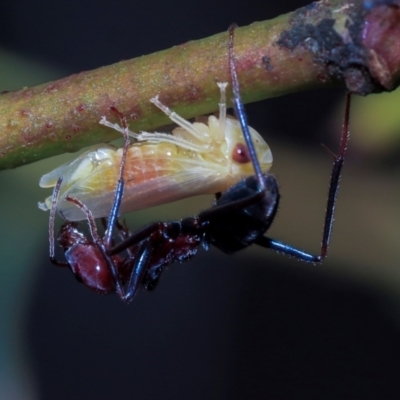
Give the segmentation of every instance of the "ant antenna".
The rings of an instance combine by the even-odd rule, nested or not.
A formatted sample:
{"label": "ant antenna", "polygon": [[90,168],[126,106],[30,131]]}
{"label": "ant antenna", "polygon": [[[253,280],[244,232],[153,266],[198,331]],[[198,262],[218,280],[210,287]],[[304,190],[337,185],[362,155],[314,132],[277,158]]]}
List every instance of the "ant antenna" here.
{"label": "ant antenna", "polygon": [[126,163],[127,152],[130,145],[129,131],[126,118],[121,112],[114,107],[110,107],[110,110],[118,116],[121,122],[122,128],[123,126],[124,143],[119,173],[119,177],[115,193],[115,196],[113,204],[111,208],[108,220],[108,227],[105,233],[105,242],[106,246],[110,246],[112,239],[112,235],[117,221],[118,215],[122,200],[125,183],[123,175]]}
{"label": "ant antenna", "polygon": [[237,26],[236,24],[232,24],[229,28],[229,63],[232,82],[232,87],[234,96],[233,100],[237,118],[238,118],[253,164],[259,185],[259,191],[265,191],[265,184],[260,166],[252,139],[249,130],[247,119],[242,101],[240,96],[239,83],[237,75],[236,66],[234,55],[234,31]]}

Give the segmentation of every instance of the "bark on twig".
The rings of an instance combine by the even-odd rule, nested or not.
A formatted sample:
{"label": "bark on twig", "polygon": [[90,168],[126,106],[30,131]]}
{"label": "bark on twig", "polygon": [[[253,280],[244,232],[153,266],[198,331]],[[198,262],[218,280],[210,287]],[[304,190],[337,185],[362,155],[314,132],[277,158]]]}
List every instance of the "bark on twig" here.
{"label": "bark on twig", "polygon": [[[119,134],[98,124],[101,116],[106,115],[109,120],[116,119],[108,110],[112,105],[126,115],[132,131],[151,130],[170,123],[166,117],[148,101],[158,93],[162,101],[186,118],[216,111],[219,96],[216,81],[229,81],[227,50],[228,34],[224,32],[208,38],[179,45],[167,50],[87,72],[82,72],[60,80],[0,95],[0,168],[11,168],[62,153],[75,151],[86,146],[115,139]],[[251,102],[302,90],[345,84],[349,90],[364,95],[374,92],[393,90],[400,82],[400,0],[323,0],[277,18],[237,29],[235,35],[235,51],[243,101]]]}

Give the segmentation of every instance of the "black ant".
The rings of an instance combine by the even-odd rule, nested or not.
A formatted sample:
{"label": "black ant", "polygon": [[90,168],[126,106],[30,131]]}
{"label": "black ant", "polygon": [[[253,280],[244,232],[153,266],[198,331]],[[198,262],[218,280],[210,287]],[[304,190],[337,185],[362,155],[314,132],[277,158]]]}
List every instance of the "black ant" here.
{"label": "black ant", "polygon": [[[350,93],[346,98],[346,106],[339,155],[335,156],[330,183],[320,255],[312,255],[282,242],[264,236],[276,214],[279,201],[279,193],[277,181],[273,175],[261,171],[249,131],[243,104],[240,96],[234,56],[233,40],[235,25],[229,28],[229,63],[234,95],[234,107],[248,147],[243,149],[243,159],[252,160],[256,173],[228,189],[225,193],[216,195],[215,205],[196,216],[172,222],[157,222],[145,227],[133,234],[118,222],[118,212],[123,194],[124,182],[123,175],[126,152],[129,142],[125,117],[119,113],[124,130],[125,144],[117,189],[103,239],[98,235],[95,220],[89,209],[77,199],[67,196],[67,200],[76,204],[86,215],[91,233],[91,241],[77,230],[76,223],[68,222],[62,226],[58,239],[65,252],[67,262],[57,262],[54,257],[54,223],[57,199],[61,184],[62,178],[57,183],[53,196],[50,220],[50,259],[55,265],[68,266],[79,280],[89,287],[101,293],[116,292],[124,302],[130,302],[141,284],[149,291],[155,287],[164,268],[173,262],[187,260],[195,255],[200,244],[206,249],[212,244],[226,253],[233,253],[254,244],[271,249],[306,262],[319,263],[326,257],[333,225],[333,218],[341,171],[349,137],[349,127]],[[122,240],[116,246],[113,242],[113,232],[116,227]],[[124,259],[118,254],[127,251],[127,255]]]}

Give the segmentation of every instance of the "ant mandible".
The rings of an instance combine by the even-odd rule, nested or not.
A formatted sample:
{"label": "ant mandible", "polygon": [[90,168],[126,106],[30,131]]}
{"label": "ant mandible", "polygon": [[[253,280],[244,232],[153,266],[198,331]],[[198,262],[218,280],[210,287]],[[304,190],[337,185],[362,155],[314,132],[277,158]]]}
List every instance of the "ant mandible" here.
{"label": "ant mandible", "polygon": [[[243,158],[251,159],[256,174],[241,181],[222,194],[217,194],[215,205],[196,216],[172,222],[156,222],[132,234],[118,222],[118,212],[123,194],[124,181],[123,177],[124,165],[124,158],[122,159],[118,183],[104,239],[98,235],[95,220],[89,209],[77,199],[67,196],[67,200],[76,204],[86,215],[93,240],[90,240],[77,230],[76,223],[68,222],[63,225],[60,231],[58,240],[64,249],[67,262],[58,262],[54,256],[54,222],[58,193],[60,189],[62,177],[57,183],[53,196],[53,204],[50,217],[50,259],[55,265],[68,266],[79,280],[89,287],[100,293],[116,292],[123,301],[130,302],[141,285],[150,290],[155,287],[164,268],[173,262],[187,260],[195,255],[200,244],[206,249],[212,244],[226,253],[233,253],[254,244],[271,249],[305,262],[319,263],[326,257],[331,236],[335,206],[339,185],[340,176],[349,137],[349,116],[351,95],[347,94],[344,120],[339,153],[334,159],[329,189],[320,255],[313,255],[264,235],[272,223],[277,211],[280,197],[276,178],[272,175],[261,171],[249,130],[243,104],[241,100],[234,56],[233,38],[235,26],[229,28],[229,62],[234,98],[234,107],[244,135],[247,147],[243,153]],[[125,133],[124,155],[129,144],[126,121],[122,114],[119,114]],[[116,246],[113,242],[113,232],[116,227],[122,239]],[[119,255],[123,251],[127,251],[127,257],[123,258]]]}

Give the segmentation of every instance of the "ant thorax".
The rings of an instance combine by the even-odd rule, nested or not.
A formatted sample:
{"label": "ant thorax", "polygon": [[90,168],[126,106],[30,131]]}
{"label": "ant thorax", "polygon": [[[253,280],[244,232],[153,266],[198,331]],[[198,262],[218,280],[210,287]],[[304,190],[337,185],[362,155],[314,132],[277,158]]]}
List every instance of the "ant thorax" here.
{"label": "ant thorax", "polygon": [[[253,165],[246,151],[246,147],[241,127],[237,119],[226,114],[226,102],[225,97],[226,83],[219,83],[221,98],[219,105],[219,118],[213,115],[198,118],[192,123],[184,119],[164,105],[157,96],[149,100],[178,125],[171,133],[152,132],[128,133],[135,140],[128,150],[124,175],[125,183],[124,194],[120,212],[125,212],[142,209],[201,194],[212,194],[224,191],[244,178],[254,173]],[[56,210],[68,220],[73,221],[86,219],[81,210],[65,200],[66,196],[74,197],[86,204],[96,218],[107,216],[113,201],[115,188],[123,149],[103,144],[92,148],[74,160],[63,165],[42,177],[40,181],[40,187],[54,187],[59,177],[64,177]],[[268,171],[272,163],[272,154],[268,145],[255,129],[249,128],[263,172]],[[104,116],[100,123],[122,133],[123,129],[120,125],[111,123]],[[45,211],[51,208],[51,196],[38,206]]]}

